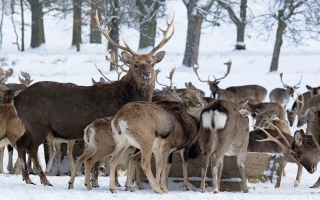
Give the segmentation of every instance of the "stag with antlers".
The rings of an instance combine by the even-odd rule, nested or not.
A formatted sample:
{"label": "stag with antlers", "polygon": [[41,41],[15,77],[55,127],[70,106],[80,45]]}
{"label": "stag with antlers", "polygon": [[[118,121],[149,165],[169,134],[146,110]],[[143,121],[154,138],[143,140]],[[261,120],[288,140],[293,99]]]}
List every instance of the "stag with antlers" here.
{"label": "stag with antlers", "polygon": [[208,80],[208,81],[201,80],[198,74],[198,69],[200,68],[193,67],[194,71],[201,82],[206,82],[209,84],[211,92],[212,92],[211,96],[214,98],[218,98],[220,99],[229,101],[237,105],[240,101],[246,100],[249,99],[256,100],[260,102],[263,102],[267,93],[267,91],[264,87],[257,85],[232,86],[225,89],[221,89],[218,85],[222,79],[226,78],[230,72],[231,67],[232,63],[230,60],[229,62],[223,63],[228,66],[227,67],[227,71],[225,75],[223,77],[219,78],[218,79],[214,77],[215,80],[213,81]]}
{"label": "stag with antlers", "polygon": [[271,91],[269,95],[270,101],[271,102],[276,102],[283,106],[285,110],[286,108],[286,106],[290,99],[291,98],[293,98],[295,90],[296,91],[299,87],[297,86],[301,83],[302,75],[299,82],[299,83],[293,86],[290,86],[284,83],[282,79],[283,75],[283,73],[280,73],[280,79],[283,84],[284,88],[276,88]]}

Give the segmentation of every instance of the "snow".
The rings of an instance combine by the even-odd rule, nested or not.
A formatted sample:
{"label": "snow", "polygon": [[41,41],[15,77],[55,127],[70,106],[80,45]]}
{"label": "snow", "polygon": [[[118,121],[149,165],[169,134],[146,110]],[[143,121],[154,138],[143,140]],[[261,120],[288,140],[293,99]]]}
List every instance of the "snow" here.
{"label": "snow", "polygon": [[[294,48],[284,40],[280,58],[278,72],[269,73],[274,40],[267,42],[261,38],[248,26],[245,40],[247,51],[232,51],[236,42],[236,30],[234,26],[223,24],[219,27],[203,29],[201,37],[198,74],[202,80],[213,79],[213,75],[218,78],[225,75],[227,67],[222,64],[232,59],[231,73],[219,83],[221,88],[237,85],[256,84],[264,86],[269,92],[276,87],[283,87],[278,73],[283,73],[283,81],[289,85],[296,85],[303,75],[299,90],[300,94],[307,91],[305,85],[319,86],[320,58],[320,43],[315,41],[305,41],[303,46]],[[295,164],[288,163],[286,168],[287,176],[283,177],[280,188],[275,189],[273,183],[248,184],[250,188],[247,194],[236,192],[221,192],[217,194],[212,194],[212,188],[208,187],[205,193],[200,193],[198,189],[193,187],[192,191],[185,191],[182,183],[175,183],[169,179],[169,193],[162,195],[154,194],[149,185],[145,184],[146,189],[133,192],[126,192],[123,187],[118,188],[118,194],[112,194],[109,190],[109,177],[99,177],[100,188],[95,188],[89,192],[84,185],[84,176],[76,177],[74,190],[68,190],[69,176],[48,176],[49,181],[54,187],[42,187],[38,176],[31,174],[31,180],[37,185],[27,185],[22,179],[21,175],[11,175],[6,171],[7,155],[5,151],[4,166],[6,174],[0,174],[1,199],[79,199],[142,199],[193,199],[197,198],[206,199],[212,198],[227,199],[266,199],[270,200],[287,199],[320,199],[320,189],[308,188],[313,185],[319,177],[320,171],[310,174],[304,169],[301,182],[298,187],[293,187],[295,180],[297,169]],[[109,62],[104,59],[107,54],[107,42],[103,38],[103,44],[83,44],[78,54],[74,48],[70,48],[72,32],[72,25],[71,16],[67,16],[67,20],[61,20],[45,14],[44,18],[45,24],[46,44],[37,49],[28,49],[24,52],[18,52],[14,43],[15,37],[9,15],[4,19],[2,52],[0,50],[0,64],[4,69],[13,68],[14,72],[13,76],[8,79],[7,83],[17,83],[20,71],[30,72],[33,83],[40,81],[46,81],[70,82],[80,85],[91,85],[91,78],[99,81],[100,75],[94,67],[94,61],[100,69],[101,67],[108,78],[115,80],[118,75],[114,72],[109,72]],[[199,81],[192,69],[182,66],[185,44],[187,24],[186,8],[182,1],[168,1],[168,10],[175,9],[175,32],[173,37],[161,50],[167,51],[165,57],[156,67],[162,70],[159,75],[159,82],[169,85],[169,81],[166,77],[173,67],[177,67],[173,79],[173,84],[179,88],[184,87],[185,83],[191,81],[194,85],[202,90],[209,96],[209,88],[207,84]],[[133,49],[138,49],[139,34],[136,30],[126,29],[120,34]],[[27,25],[25,37],[26,47],[30,44],[31,27]],[[26,23],[30,24],[30,11],[25,11]],[[159,19],[159,27],[166,28],[165,19]],[[44,163],[43,146],[39,147],[42,163]],[[156,43],[162,40],[162,33],[158,31]],[[124,186],[125,176],[121,176],[119,182]],[[297,130],[296,121],[291,131]],[[83,34],[84,41],[88,41],[87,35]],[[293,100],[291,99],[287,107],[291,107]],[[20,21],[18,14],[14,19]],[[84,27],[84,32],[88,31],[88,27]],[[18,156],[15,150],[14,159]],[[160,84],[155,87],[161,89]],[[269,101],[268,95],[265,101]]]}

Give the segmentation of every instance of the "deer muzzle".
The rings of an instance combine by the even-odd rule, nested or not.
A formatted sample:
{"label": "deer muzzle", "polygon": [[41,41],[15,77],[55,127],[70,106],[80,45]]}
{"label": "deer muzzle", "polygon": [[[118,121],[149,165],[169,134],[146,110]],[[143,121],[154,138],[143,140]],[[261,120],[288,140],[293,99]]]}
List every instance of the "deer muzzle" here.
{"label": "deer muzzle", "polygon": [[144,79],[151,79],[151,72],[152,71],[146,70],[144,71],[143,71],[142,75]]}

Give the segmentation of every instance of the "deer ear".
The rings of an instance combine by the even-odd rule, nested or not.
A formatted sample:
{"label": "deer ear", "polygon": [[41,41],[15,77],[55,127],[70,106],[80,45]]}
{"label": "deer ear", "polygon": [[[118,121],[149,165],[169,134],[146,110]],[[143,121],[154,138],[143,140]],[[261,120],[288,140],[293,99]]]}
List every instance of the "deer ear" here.
{"label": "deer ear", "polygon": [[104,78],[100,77],[100,83],[107,84],[106,80]]}
{"label": "deer ear", "polygon": [[255,114],[259,114],[260,112],[260,110],[256,108],[255,112],[257,113]]}
{"label": "deer ear", "polygon": [[296,147],[297,146],[301,146],[302,144],[303,135],[301,134],[300,130],[297,130],[294,135],[294,139]]}
{"label": "deer ear", "polygon": [[128,64],[132,63],[133,59],[132,60],[132,55],[131,55],[127,52],[123,51],[121,54],[123,59],[126,63],[127,64]]}
{"label": "deer ear", "polygon": [[270,115],[270,120],[280,120],[280,118],[276,115],[272,115],[271,117]]}
{"label": "deer ear", "polygon": [[161,51],[159,52],[155,55],[153,56],[154,62],[154,63],[158,63],[161,62],[165,54],[165,51]]}
{"label": "deer ear", "polygon": [[314,104],[310,109],[310,111],[315,113],[317,110],[316,111],[316,106]]}

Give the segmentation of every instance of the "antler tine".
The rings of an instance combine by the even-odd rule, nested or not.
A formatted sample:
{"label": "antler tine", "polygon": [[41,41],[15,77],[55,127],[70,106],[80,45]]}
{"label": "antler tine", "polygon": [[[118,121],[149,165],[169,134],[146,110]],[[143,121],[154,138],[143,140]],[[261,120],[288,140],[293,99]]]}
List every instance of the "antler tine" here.
{"label": "antler tine", "polygon": [[299,83],[293,86],[294,89],[299,89],[295,87],[300,84],[302,79],[302,74],[301,77]]}
{"label": "antler tine", "polygon": [[[113,51],[109,51],[109,53],[111,56],[111,57],[110,59],[107,55],[106,58],[106,60],[110,61],[112,63],[112,67],[114,68],[118,75],[118,80],[120,80],[121,73],[124,72],[129,72],[123,68],[123,66],[124,64],[121,65],[117,63],[115,57],[115,53]],[[119,73],[119,69],[120,67],[121,71]]]}
{"label": "antler tine", "polygon": [[195,73],[198,78],[199,81],[204,82],[211,82],[208,80],[209,81],[205,81],[201,80],[199,76],[197,70],[199,69],[199,65],[198,67],[193,66],[193,69]]}
{"label": "antler tine", "polygon": [[225,75],[221,78],[216,79],[214,76],[216,82],[217,81],[223,79],[229,74],[231,69],[232,61],[231,60],[223,64],[227,65],[227,71]]}
{"label": "antler tine", "polygon": [[0,84],[4,84],[7,80],[13,73],[13,69],[11,68],[7,69],[9,70],[3,70],[1,67],[0,74]]}
{"label": "antler tine", "polygon": [[24,78],[23,80],[19,75],[19,81],[23,84],[27,86],[29,86],[33,80],[32,81],[29,73],[20,71],[21,76],[25,77]]}
{"label": "antler tine", "polygon": [[288,147],[283,144],[278,140],[269,134],[269,132],[268,132],[264,129],[258,126],[254,126],[254,127],[259,129],[264,132],[267,136],[267,138],[262,140],[257,140],[255,141],[261,142],[268,141],[272,141],[276,143],[281,147],[282,151],[282,153],[283,153],[289,149],[291,149],[291,147]]}
{"label": "antler tine", "polygon": [[290,148],[291,146],[287,139],[286,138],[281,132],[278,128],[279,127],[277,127],[273,124],[271,123],[272,126],[276,129],[279,134],[279,136],[283,139],[285,143],[287,148]]}
{"label": "antler tine", "polygon": [[170,72],[170,73],[169,77],[166,77],[170,80],[170,84],[169,88],[171,88],[173,83],[172,82],[173,75],[175,71],[176,67],[174,67]]}
{"label": "antler tine", "polygon": [[155,70],[156,78],[156,82],[160,85],[166,87],[168,87],[166,85],[159,83],[157,78],[159,73],[162,71],[158,69]]}
{"label": "antler tine", "polygon": [[94,62],[95,66],[99,73],[106,79],[110,82],[114,82],[112,81],[103,74],[102,70],[98,68],[95,62],[94,60]]}
{"label": "antler tine", "polygon": [[96,11],[96,15],[95,17],[97,25],[97,26],[100,31],[106,38],[111,44],[118,48],[128,52],[133,55],[137,55],[136,54],[129,46],[123,39],[123,41],[126,47],[124,47],[118,44],[112,40],[109,36],[109,34],[111,30],[111,28],[106,31],[103,31],[100,25],[100,23],[98,15],[98,11]]}
{"label": "antler tine", "polygon": [[[160,31],[162,31],[163,35],[163,38],[161,42],[154,48],[153,48],[149,54],[152,55],[158,50],[162,47],[170,40],[174,33],[174,28],[173,24],[175,16],[175,12],[173,12],[173,16],[171,22],[169,23],[168,21],[169,13],[166,19],[167,27],[167,29],[166,30],[162,30],[163,29],[159,28]],[[168,37],[167,35],[169,31],[171,28],[172,26],[172,32],[170,36]]]}
{"label": "antler tine", "polygon": [[284,83],[282,79],[283,73],[280,73],[280,77],[281,81],[285,87],[290,87],[288,85]]}

